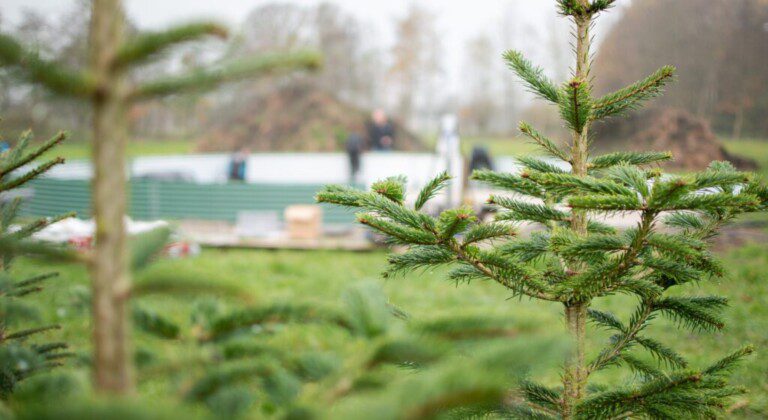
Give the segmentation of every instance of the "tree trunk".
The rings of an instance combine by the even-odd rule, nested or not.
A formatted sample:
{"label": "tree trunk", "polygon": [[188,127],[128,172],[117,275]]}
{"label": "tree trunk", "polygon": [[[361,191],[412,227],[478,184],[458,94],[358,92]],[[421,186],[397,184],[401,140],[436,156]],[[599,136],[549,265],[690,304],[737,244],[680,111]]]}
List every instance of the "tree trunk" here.
{"label": "tree trunk", "polygon": [[94,358],[93,371],[96,389],[101,392],[119,394],[130,393],[133,388],[130,361],[129,330],[126,314],[130,281],[124,219],[126,208],[126,187],[124,154],[127,137],[125,102],[125,87],[123,77],[113,65],[114,57],[123,40],[124,18],[120,0],[94,0],[90,32],[91,54],[91,70],[95,78],[97,90],[93,100],[93,152],[94,172],[92,188],[93,192],[93,212],[96,224],[94,259],[90,268],[93,286]]}
{"label": "tree trunk", "polygon": [[[564,390],[563,399],[563,419],[571,419],[575,416],[574,407],[583,397],[586,384],[585,354],[585,342],[586,314],[590,302],[566,302],[565,307],[566,324],[573,347],[567,360],[563,377]],[[580,17],[575,18],[577,29],[575,78],[583,83],[589,83],[591,34],[590,36],[591,17]],[[587,123],[581,133],[574,131],[572,135],[572,173],[576,176],[587,176],[589,123]],[[571,227],[578,235],[587,235],[587,218],[585,212],[573,210]],[[588,6],[588,0],[580,0],[584,6]]]}

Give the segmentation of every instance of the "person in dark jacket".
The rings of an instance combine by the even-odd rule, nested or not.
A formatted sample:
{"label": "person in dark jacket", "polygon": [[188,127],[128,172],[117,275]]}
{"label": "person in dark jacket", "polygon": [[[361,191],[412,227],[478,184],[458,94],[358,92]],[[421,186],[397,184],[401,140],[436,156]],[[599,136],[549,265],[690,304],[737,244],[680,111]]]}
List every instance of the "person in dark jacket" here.
{"label": "person in dark jacket", "polygon": [[246,178],[247,162],[249,155],[249,150],[246,148],[242,148],[233,154],[230,163],[229,168],[229,172],[228,177],[230,181],[245,181]]}
{"label": "person in dark jacket", "polygon": [[371,114],[371,119],[367,124],[368,140],[371,149],[375,151],[389,151],[394,148],[395,138],[395,132],[393,124],[389,120],[385,112],[381,109],[377,109]]}
{"label": "person in dark jacket", "polygon": [[364,146],[364,138],[357,134],[351,134],[348,138],[346,144],[346,150],[350,167],[350,183],[353,184],[357,183],[361,165],[361,156]]}
{"label": "person in dark jacket", "polygon": [[489,170],[494,170],[493,160],[492,159],[489,151],[486,147],[482,146],[474,146],[472,150],[470,162],[470,173],[476,170],[486,169]]}

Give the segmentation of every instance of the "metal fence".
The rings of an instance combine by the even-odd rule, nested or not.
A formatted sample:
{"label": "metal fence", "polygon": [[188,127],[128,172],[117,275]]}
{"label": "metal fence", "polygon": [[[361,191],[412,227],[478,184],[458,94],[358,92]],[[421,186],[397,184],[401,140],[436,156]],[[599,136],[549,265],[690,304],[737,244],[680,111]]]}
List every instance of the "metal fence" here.
{"label": "metal fence", "polygon": [[[322,185],[305,184],[295,185],[237,183],[215,184],[202,184],[187,182],[147,180],[138,179],[130,181],[129,215],[136,220],[175,219],[191,219],[236,221],[239,212],[248,211],[275,211],[281,221],[285,207],[294,204],[307,204],[314,203],[314,196]],[[80,218],[90,218],[91,207],[90,181],[81,179],[64,179],[42,178],[28,184],[33,191],[32,197],[24,202],[21,213],[31,216],[52,216],[68,212],[75,211]],[[355,220],[352,212],[332,206],[323,206],[323,215],[324,223],[333,224],[348,224]]]}

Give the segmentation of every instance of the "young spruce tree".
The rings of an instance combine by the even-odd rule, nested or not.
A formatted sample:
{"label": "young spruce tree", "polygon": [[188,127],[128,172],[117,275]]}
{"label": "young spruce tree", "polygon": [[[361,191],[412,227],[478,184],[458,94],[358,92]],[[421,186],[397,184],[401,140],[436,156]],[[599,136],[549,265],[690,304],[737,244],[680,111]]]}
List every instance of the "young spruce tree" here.
{"label": "young spruce tree", "polygon": [[5,400],[15,389],[19,382],[31,376],[58,366],[64,358],[71,356],[65,342],[50,342],[39,337],[44,333],[61,328],[57,324],[33,325],[38,315],[34,304],[24,303],[24,299],[42,291],[46,282],[56,277],[57,273],[42,273],[32,277],[20,279],[10,273],[12,262],[16,256],[30,253],[61,254],[59,251],[27,241],[30,236],[53,223],[71,215],[67,214],[56,218],[32,220],[22,224],[18,219],[18,213],[21,206],[24,186],[30,181],[40,176],[55,166],[64,162],[61,158],[52,159],[34,167],[21,168],[33,164],[40,157],[65,139],[65,133],[60,133],[32,150],[28,147],[31,133],[26,131],[13,148],[0,154],[0,399]]}
{"label": "young spruce tree", "polygon": [[[553,158],[569,163],[569,171],[551,163],[552,159],[519,158],[524,168],[518,175],[485,171],[474,172],[473,178],[510,192],[510,196],[492,196],[488,201],[501,209],[493,222],[481,223],[470,208],[449,209],[434,218],[420,211],[426,202],[450,180],[446,173],[437,177],[420,192],[414,206],[406,205],[403,179],[391,178],[375,183],[369,193],[342,186],[328,186],[318,194],[318,201],[359,208],[358,221],[387,236],[392,243],[411,246],[405,254],[391,256],[388,275],[437,265],[456,264],[448,276],[454,281],[492,280],[507,288],[512,294],[561,305],[573,347],[562,371],[562,387],[552,388],[529,382],[516,391],[525,398],[525,410],[534,418],[692,418],[718,416],[730,397],[742,391],[726,383],[726,374],[735,363],[753,350],[746,346],[703,369],[692,369],[682,355],[649,336],[646,329],[657,316],[669,317],[681,327],[699,331],[719,330],[724,326],[719,313],[726,304],[725,298],[668,296],[667,292],[674,287],[722,275],[724,270],[707,248],[707,242],[719,228],[739,214],[767,209],[768,189],[729,164],[717,162],[701,173],[679,176],[666,175],[648,166],[671,159],[670,153],[620,152],[597,156],[590,156],[590,126],[595,122],[638,108],[643,102],[659,94],[673,76],[674,68],[666,66],[636,83],[602,97],[593,96],[590,70],[592,27],[597,15],[612,6],[615,0],[557,0],[560,12],[574,22],[576,60],[571,79],[558,86],[515,50],[505,54],[506,61],[534,94],[556,105],[571,135],[567,142],[557,143],[523,122],[519,129]],[[590,308],[597,299],[620,293],[637,297],[637,306],[628,320]],[[612,387],[589,383],[593,373],[619,364],[636,373],[624,385]],[[586,350],[587,320],[614,333],[604,348],[592,356]],[[599,221],[597,215],[640,215],[636,226],[619,232]],[[539,222],[544,229],[526,238],[516,238],[513,222]],[[645,351],[659,362],[654,365],[637,356]]]}
{"label": "young spruce tree", "polygon": [[93,110],[92,133],[94,175],[92,189],[93,214],[96,226],[93,258],[89,262],[93,288],[94,346],[94,380],[99,391],[121,394],[130,393],[134,386],[131,374],[128,311],[131,288],[130,261],[124,219],[128,208],[125,151],[128,139],[128,114],[131,106],[141,102],[191,91],[207,91],[227,82],[247,79],[266,74],[318,67],[320,59],[316,54],[307,51],[259,56],[216,65],[182,74],[131,83],[131,71],[148,63],[180,44],[212,36],[225,37],[228,31],[217,23],[203,22],[178,25],[162,31],[144,32],[127,37],[122,0],[92,0],[89,36],[90,62],[86,69],[74,69],[47,59],[9,36],[0,33],[0,65],[12,69],[21,79],[44,87],[52,93],[89,102]]}

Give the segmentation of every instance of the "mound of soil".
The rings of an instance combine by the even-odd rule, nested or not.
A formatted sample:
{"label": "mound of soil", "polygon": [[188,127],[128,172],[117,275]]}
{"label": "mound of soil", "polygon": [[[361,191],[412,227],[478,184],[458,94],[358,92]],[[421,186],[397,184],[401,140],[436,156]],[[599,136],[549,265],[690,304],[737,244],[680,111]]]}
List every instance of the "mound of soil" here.
{"label": "mound of soil", "polygon": [[[365,135],[365,123],[369,116],[369,112],[344,103],[331,94],[309,84],[301,83],[293,83],[267,93],[256,95],[244,105],[235,110],[224,110],[198,142],[198,150],[203,151],[231,151],[246,147],[253,151],[304,151],[319,152],[343,150],[347,137],[352,134]],[[409,151],[426,149],[421,141],[396,121],[393,121],[396,132],[395,149]]]}
{"label": "mound of soil", "polygon": [[597,145],[609,150],[626,149],[641,151],[671,151],[675,160],[667,164],[667,168],[682,170],[700,170],[705,168],[713,161],[729,161],[740,169],[747,170],[757,169],[757,165],[754,161],[728,153],[719,141],[706,120],[695,116],[683,110],[669,108],[650,111],[626,118],[618,118],[605,124],[596,127]]}

